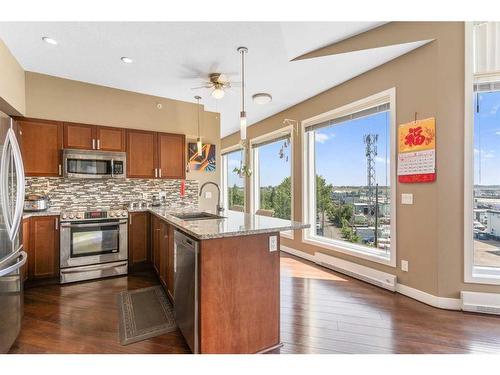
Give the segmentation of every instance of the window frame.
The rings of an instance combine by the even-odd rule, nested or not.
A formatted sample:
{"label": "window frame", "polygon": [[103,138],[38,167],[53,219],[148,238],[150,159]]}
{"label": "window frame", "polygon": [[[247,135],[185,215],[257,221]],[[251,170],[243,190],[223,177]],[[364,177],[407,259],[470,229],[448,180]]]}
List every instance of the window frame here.
{"label": "window frame", "polygon": [[473,22],[466,22],[465,27],[464,70],[465,68],[464,91],[464,173],[464,278],[464,282],[468,283],[500,285],[500,268],[480,266],[474,266],[473,212],[474,166],[474,83],[481,82],[487,82],[493,80],[500,80],[500,72],[497,74],[474,74]]}
{"label": "window frame", "polygon": [[[225,210],[229,210],[228,183],[228,171],[227,167],[228,167],[227,155],[236,152],[242,152],[242,148],[240,144],[231,146],[221,150],[221,161],[222,167],[220,177],[220,184],[222,192],[222,204]],[[244,207],[246,210],[246,184],[244,179],[243,187],[244,193]]]}
{"label": "window frame", "polygon": [[[260,186],[260,184],[257,180],[260,176],[259,172],[258,153],[258,148],[252,147],[256,144],[268,141],[272,141],[288,134],[290,137],[290,145],[291,149],[290,156],[290,169],[291,191],[291,220],[294,221],[294,175],[293,171],[294,157],[294,129],[293,125],[289,125],[250,140],[250,165],[253,172],[250,181],[250,211],[253,215],[257,211],[260,200],[260,189],[256,188]],[[280,232],[280,236],[294,240],[294,231],[288,231],[284,232]]]}
{"label": "window frame", "polygon": [[[396,119],[396,89],[393,87],[365,98],[304,120],[301,123],[302,151],[302,178],[303,184],[302,195],[302,216],[304,221],[311,224],[310,229],[304,229],[303,242],[309,244],[389,266],[396,267],[397,251],[397,235],[396,231],[397,223],[397,184],[396,165],[397,161],[396,154],[396,140],[397,136]],[[306,132],[307,127],[323,122],[351,114],[383,103],[389,103],[390,151],[391,214],[391,248],[389,257],[373,254],[373,250],[366,246],[355,244],[351,244],[345,241],[332,239],[316,235],[315,230],[316,226],[315,220],[310,219],[316,217],[316,207],[314,195],[316,190],[315,149],[315,139]]]}

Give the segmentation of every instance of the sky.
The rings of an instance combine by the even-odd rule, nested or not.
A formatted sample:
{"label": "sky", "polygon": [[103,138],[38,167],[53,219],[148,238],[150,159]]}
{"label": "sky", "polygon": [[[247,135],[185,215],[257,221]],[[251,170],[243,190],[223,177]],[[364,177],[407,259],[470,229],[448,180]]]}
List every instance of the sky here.
{"label": "sky", "polygon": [[383,112],[366,117],[349,121],[324,128],[315,131],[316,159],[316,173],[324,177],[327,182],[335,186],[367,186],[367,162],[365,154],[365,146],[363,138],[365,134],[378,134],[375,168],[376,180],[381,187],[390,184],[389,166],[390,154],[389,112]]}
{"label": "sky", "polygon": [[[492,92],[481,93],[475,97],[474,110],[474,183],[482,185],[500,185],[500,168],[499,170],[500,161],[500,91]],[[476,110],[477,100],[479,97],[479,114]]]}

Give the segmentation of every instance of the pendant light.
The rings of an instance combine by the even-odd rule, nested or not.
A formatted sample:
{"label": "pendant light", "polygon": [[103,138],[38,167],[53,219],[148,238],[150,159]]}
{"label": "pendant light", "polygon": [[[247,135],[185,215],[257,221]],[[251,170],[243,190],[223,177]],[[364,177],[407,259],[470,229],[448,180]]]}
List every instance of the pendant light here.
{"label": "pendant light", "polygon": [[244,57],[248,50],[246,47],[240,47],[236,50],[241,54],[241,100],[240,123],[240,136],[241,140],[246,140],[247,120],[245,108],[245,82]]}
{"label": "pendant light", "polygon": [[200,115],[199,111],[200,107],[200,101],[201,97],[199,96],[195,96],[195,98],[197,101],[197,119],[198,129],[197,148],[197,152],[198,156],[202,156],[202,143],[200,133]]}

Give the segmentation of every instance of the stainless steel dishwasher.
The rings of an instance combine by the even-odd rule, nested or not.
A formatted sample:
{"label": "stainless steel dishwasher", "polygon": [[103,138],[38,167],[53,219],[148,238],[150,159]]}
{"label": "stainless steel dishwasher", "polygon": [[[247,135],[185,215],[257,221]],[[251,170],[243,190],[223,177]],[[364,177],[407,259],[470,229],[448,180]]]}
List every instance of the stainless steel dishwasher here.
{"label": "stainless steel dishwasher", "polygon": [[176,230],[174,233],[174,291],[175,301],[174,308],[175,318],[178,326],[190,348],[193,353],[199,353],[198,330],[198,262],[199,242]]}

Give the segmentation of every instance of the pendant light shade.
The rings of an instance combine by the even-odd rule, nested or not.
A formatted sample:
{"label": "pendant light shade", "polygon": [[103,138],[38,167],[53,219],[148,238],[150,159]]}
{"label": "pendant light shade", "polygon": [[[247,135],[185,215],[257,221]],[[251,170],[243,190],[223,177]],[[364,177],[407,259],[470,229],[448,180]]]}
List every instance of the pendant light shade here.
{"label": "pendant light shade", "polygon": [[197,152],[198,156],[202,156],[202,144],[200,132],[200,101],[201,97],[199,96],[195,96],[195,98],[197,101],[197,124],[198,128],[197,147]]}
{"label": "pendant light shade", "polygon": [[241,100],[240,123],[240,136],[241,140],[246,140],[247,134],[246,135],[247,125],[247,120],[245,108],[245,70],[244,59],[245,55],[249,50],[245,47],[240,47],[237,49],[241,56]]}

